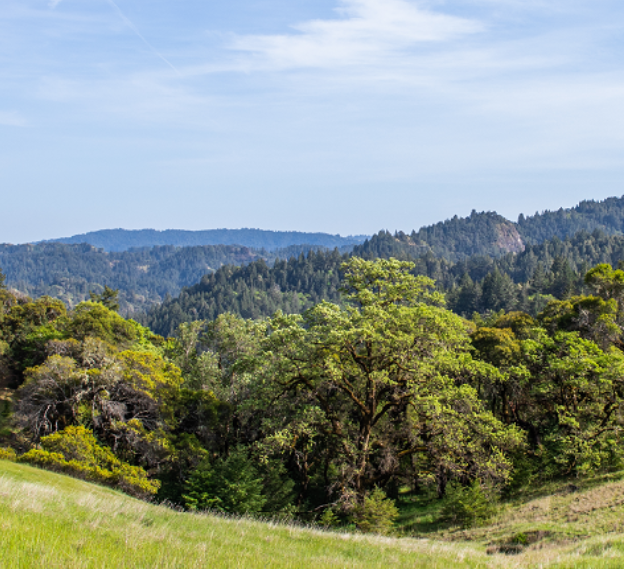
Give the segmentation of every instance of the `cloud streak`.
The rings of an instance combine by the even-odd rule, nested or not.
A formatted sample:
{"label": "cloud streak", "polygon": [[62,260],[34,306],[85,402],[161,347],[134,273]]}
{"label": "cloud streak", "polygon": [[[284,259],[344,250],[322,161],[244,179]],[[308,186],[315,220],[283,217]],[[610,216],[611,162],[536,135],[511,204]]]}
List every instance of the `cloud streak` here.
{"label": "cloud streak", "polygon": [[[113,8],[124,22],[145,45],[159,58],[178,75],[181,75],[180,71],[166,58],[145,38],[134,24],[121,10],[114,0],[106,0]],[[62,0],[51,0],[54,1],[59,2]]]}
{"label": "cloud streak", "polygon": [[340,0],[340,7],[335,10],[340,18],[329,20],[313,20],[292,26],[294,33],[277,35],[251,35],[238,37],[228,46],[233,50],[249,53],[265,65],[279,69],[302,68],[331,68],[349,65],[367,65],[422,44],[447,41],[484,30],[482,24],[475,20],[432,12],[405,0]]}

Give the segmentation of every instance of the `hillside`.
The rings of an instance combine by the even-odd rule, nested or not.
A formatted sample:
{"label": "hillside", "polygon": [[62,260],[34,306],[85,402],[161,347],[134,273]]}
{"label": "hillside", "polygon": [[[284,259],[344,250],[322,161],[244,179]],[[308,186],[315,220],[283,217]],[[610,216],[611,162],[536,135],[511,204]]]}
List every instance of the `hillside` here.
{"label": "hillside", "polygon": [[[401,245],[401,239],[386,233],[374,237],[369,243],[376,246],[374,258],[396,258],[415,262],[415,273],[435,279],[439,289],[446,293],[449,308],[469,318],[475,312],[523,310],[535,315],[552,299],[583,291],[582,275],[593,265],[606,262],[616,267],[624,258],[624,235],[607,235],[596,231],[592,234],[582,232],[564,240],[557,238],[527,247],[521,252],[494,257],[475,255],[453,263],[428,252],[418,255],[418,248],[394,248]],[[244,267],[224,267],[202,278],[200,282],[183,290],[181,294],[153,307],[146,316],[136,316],[160,335],[171,335],[181,323],[198,319],[212,320],[226,311],[248,318],[268,317],[279,309],[287,313],[300,313],[322,299],[337,302],[340,298],[339,290],[340,266],[349,256],[335,252],[318,251],[269,266],[262,260],[254,261]],[[352,255],[363,254],[357,248]]]}
{"label": "hillside", "polygon": [[451,219],[407,233],[399,232],[392,234],[386,231],[381,231],[360,245],[355,246],[352,254],[370,259],[380,257],[415,258],[427,253],[453,261],[460,261],[476,255],[498,257],[508,253],[521,253],[528,244],[538,244],[554,238],[564,240],[580,232],[592,233],[595,229],[607,235],[623,234],[624,230],[624,197],[613,197],[602,201],[583,201],[573,208],[561,208],[556,211],[546,211],[530,216],[520,215],[517,223],[511,222],[495,212],[472,212],[470,216],[463,218],[455,216]]}
{"label": "hillside", "polygon": [[[495,567],[501,567],[500,563],[489,564],[483,548],[406,539],[402,540],[332,533],[292,526],[181,513],[135,500],[117,492],[63,476],[0,460],[0,508],[3,513],[0,522],[4,538],[0,541],[0,553],[3,561],[10,560],[13,567],[122,567],[143,568],[222,567],[305,567],[326,568],[436,567]],[[435,552],[436,562],[431,565],[430,558]]]}
{"label": "hillside", "polygon": [[554,237],[562,239],[575,234],[580,231],[591,232],[598,229],[607,234],[620,234],[624,232],[624,197],[611,197],[601,201],[587,200],[581,202],[573,208],[561,208],[555,211],[546,211],[529,216],[520,215],[517,223],[518,231],[526,242],[538,243]]}
{"label": "hillside", "polygon": [[219,229],[198,231],[176,230],[166,230],[160,231],[152,229],[133,230],[117,229],[90,232],[74,236],[49,240],[47,242],[57,242],[69,244],[78,244],[87,243],[108,251],[124,251],[135,248],[161,246],[192,247],[210,245],[234,245],[271,251],[297,245],[304,245],[331,248],[349,247],[364,241],[367,236],[352,236],[344,237],[322,233],[308,233],[296,231],[275,231],[255,229]]}
{"label": "hillside", "polygon": [[[621,500],[623,483],[612,482],[570,495],[544,496],[514,507],[496,523],[467,535],[432,535],[428,539],[396,538],[329,532],[273,523],[182,513],[136,500],[115,491],[64,476],[0,460],[0,507],[2,511],[0,552],[4,567],[42,567],[87,568],[96,567],[171,568],[211,566],[216,567],[257,567],[380,568],[384,567],[437,568],[507,568],[568,567],[600,569],[621,567],[624,562],[624,535],[616,520],[622,516]],[[538,535],[542,538],[532,544],[509,546],[506,555],[496,543],[503,533],[507,540],[512,529],[516,536],[527,535],[530,542]],[[576,520],[577,530],[569,531],[567,517]],[[521,514],[512,527],[509,518]]]}
{"label": "hillside", "polygon": [[497,257],[509,252],[517,253],[524,250],[524,243],[514,223],[493,212],[473,212],[469,217],[461,218],[456,216],[449,220],[422,228],[409,234],[399,232],[393,235],[385,231],[380,232],[353,249],[354,255],[370,259],[380,257],[415,258],[427,253],[452,261],[461,260],[474,255]]}
{"label": "hillside", "polygon": [[220,314],[231,312],[247,318],[259,318],[271,315],[278,309],[288,313],[300,313],[321,300],[339,301],[340,266],[348,257],[334,252],[310,252],[307,256],[291,257],[288,261],[280,260],[271,267],[262,260],[256,261],[242,267],[227,266],[202,278],[200,282],[186,289],[176,298],[168,299],[162,304],[154,307],[145,317],[139,316],[150,328],[165,336],[172,335],[181,323],[194,320],[212,320]]}
{"label": "hillside", "polygon": [[309,251],[311,246],[295,246],[270,252],[232,245],[215,245],[184,247],[162,246],[117,252],[108,252],[88,244],[41,243],[32,245],[0,245],[0,265],[7,278],[7,285],[32,297],[47,295],[63,300],[70,307],[89,298],[89,291],[100,292],[106,286],[120,290],[121,313],[128,314],[146,310],[153,305],[161,302],[168,296],[177,296],[183,287],[197,283],[204,275],[211,273],[225,265],[241,266],[260,259],[272,263],[278,256],[287,257]]}
{"label": "hillside", "polygon": [[[187,512],[218,511],[222,514],[280,518],[350,532],[428,538],[411,546],[412,554],[435,552],[428,544],[455,541],[455,554],[469,566],[514,566],[498,560],[513,552],[520,566],[542,566],[566,557],[576,567],[580,556],[619,556],[624,502],[622,420],[624,405],[624,290],[624,272],[603,264],[593,268],[585,279],[588,294],[553,303],[535,319],[523,312],[498,312],[469,322],[446,309],[431,280],[412,275],[410,265],[399,261],[350,258],[340,270],[341,304],[319,301],[302,317],[277,313],[267,320],[246,320],[227,313],[211,322],[189,323],[168,341],[115,312],[112,296],[103,295],[68,311],[62,302],[47,297],[32,301],[0,288],[0,385],[5,386],[0,413],[0,457],[97,482],[148,501],[165,502]],[[131,542],[130,567],[157,544],[134,545],[155,530],[163,543],[174,542],[179,551],[193,549],[194,535],[219,534],[219,528],[192,529],[189,515],[159,522],[154,511],[135,519],[141,531],[135,532],[129,509],[118,502],[111,510],[123,513],[111,521],[110,500],[95,501],[91,514],[75,507],[54,492],[35,492],[34,507],[53,517],[56,534],[64,527],[62,515],[98,534],[81,538],[86,555],[97,561],[97,551],[108,548],[112,525],[125,528],[123,546]],[[30,550],[20,539],[32,536],[23,526],[36,527],[40,541],[52,531],[32,514],[23,524],[17,517],[30,507],[16,486],[4,486],[0,477],[1,522],[16,526],[15,551]],[[370,566],[366,543],[385,543],[390,549],[371,563],[401,565],[404,542],[338,537],[358,541],[358,554],[347,553],[353,566]],[[298,566],[301,559],[333,550],[330,542],[307,551],[317,534],[304,533],[295,560],[278,558],[275,565]],[[313,275],[326,255],[313,254],[291,268],[302,279]],[[269,278],[252,262],[247,275],[253,284]],[[77,550],[72,532],[66,544],[55,534],[59,553]],[[246,550],[254,549],[254,530],[243,528]],[[290,555],[287,542],[270,543]],[[221,531],[220,547],[233,550]],[[268,549],[253,552],[265,558],[273,553]],[[83,495],[77,507],[94,503]],[[348,566],[339,551],[337,566]],[[170,535],[178,520],[185,527]]]}
{"label": "hillside", "polygon": [[[559,297],[579,288],[580,274],[593,264],[607,262],[616,265],[623,258],[620,237],[624,222],[624,198],[610,198],[601,202],[585,201],[573,208],[524,216],[514,223],[493,212],[474,212],[466,218],[456,217],[410,233],[382,231],[366,240],[319,234],[249,230],[216,230],[204,232],[115,230],[95,232],[67,239],[77,242],[87,237],[97,246],[84,244],[42,243],[34,245],[0,245],[0,263],[10,287],[36,298],[48,294],[73,306],[107,286],[119,290],[122,314],[133,314],[162,333],[170,334],[182,322],[198,318],[211,319],[227,310],[251,318],[269,315],[278,309],[288,312],[301,312],[320,299],[337,300],[336,270],[347,255],[370,259],[391,257],[417,262],[416,273],[434,278],[449,297],[449,305],[460,314],[519,308],[534,314],[545,305],[545,299],[530,300],[535,294]],[[510,279],[495,286],[509,289],[493,295],[482,289],[486,276],[497,271]],[[264,247],[260,249],[228,244],[192,246],[187,245],[207,239],[227,243],[238,240]],[[117,251],[132,245],[143,245],[158,242],[177,242],[184,246],[160,245]],[[284,248],[275,247],[298,241],[315,242],[319,245],[294,244]],[[315,251],[310,263],[300,254]],[[341,254],[336,257],[330,248],[338,248]],[[287,260],[274,268],[275,259]],[[511,291],[511,283],[522,286]],[[209,276],[224,266],[219,275]],[[149,318],[142,315],[153,308]],[[253,281],[257,272],[262,280]]]}

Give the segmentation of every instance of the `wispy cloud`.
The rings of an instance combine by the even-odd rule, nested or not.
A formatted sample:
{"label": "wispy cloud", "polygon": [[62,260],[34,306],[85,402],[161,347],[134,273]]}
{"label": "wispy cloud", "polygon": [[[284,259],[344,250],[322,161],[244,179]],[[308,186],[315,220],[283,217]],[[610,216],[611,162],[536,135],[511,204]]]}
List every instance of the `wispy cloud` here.
{"label": "wispy cloud", "polygon": [[440,42],[480,31],[484,28],[478,21],[435,12],[421,8],[417,4],[403,0],[340,0],[340,7],[336,9],[339,18],[328,20],[313,20],[291,26],[295,33],[276,35],[251,35],[238,37],[229,45],[232,49],[252,54],[266,65],[278,68],[314,67],[319,68],[358,64],[370,64],[390,55],[426,42]]}
{"label": "wispy cloud", "polygon": [[60,3],[63,0],[49,0],[49,4],[48,2],[49,7],[53,9],[57,7]]}
{"label": "wispy cloud", "polygon": [[[121,10],[114,0],[106,0],[113,8],[124,22],[145,45],[159,58],[168,66],[179,75],[181,74],[178,69],[166,58],[145,38],[134,24]],[[60,0],[51,0],[53,1],[60,2]]]}
{"label": "wispy cloud", "polygon": [[27,121],[18,112],[12,111],[0,111],[0,125],[4,126],[23,127],[27,127]]}

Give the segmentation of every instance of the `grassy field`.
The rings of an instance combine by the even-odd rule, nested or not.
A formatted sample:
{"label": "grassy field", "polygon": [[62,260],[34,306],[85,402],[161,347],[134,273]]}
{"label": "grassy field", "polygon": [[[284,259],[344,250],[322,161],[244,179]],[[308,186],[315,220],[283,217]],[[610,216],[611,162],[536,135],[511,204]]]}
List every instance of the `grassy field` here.
{"label": "grassy field", "polygon": [[[440,568],[507,568],[574,567],[598,569],[624,566],[624,481],[602,480],[573,492],[563,489],[549,497],[537,496],[529,502],[509,507],[488,527],[463,532],[440,530],[426,539],[381,537],[327,532],[284,525],[180,513],[133,499],[114,491],[67,477],[0,460],[0,567],[92,568],[117,567],[124,568],[223,567],[260,568],[280,567],[347,568],[389,567]],[[402,522],[416,532],[425,513],[416,502]]]}

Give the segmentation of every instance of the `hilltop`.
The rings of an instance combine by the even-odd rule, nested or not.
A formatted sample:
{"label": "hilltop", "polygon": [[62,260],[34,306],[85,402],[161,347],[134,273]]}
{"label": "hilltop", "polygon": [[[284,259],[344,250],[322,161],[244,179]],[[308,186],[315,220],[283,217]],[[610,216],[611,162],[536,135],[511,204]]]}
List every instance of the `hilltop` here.
{"label": "hilltop", "polygon": [[212,245],[234,245],[270,251],[297,245],[304,245],[331,248],[349,247],[363,242],[367,236],[352,236],[344,237],[322,233],[309,233],[297,231],[276,231],[244,228],[246,229],[220,229],[193,231],[185,230],[165,230],[143,229],[139,230],[111,229],[95,231],[69,237],[47,240],[49,242],[56,242],[68,244],[79,244],[86,243],[105,250],[117,252],[137,248],[164,246],[186,247]]}
{"label": "hilltop", "polygon": [[528,246],[555,239],[565,240],[581,232],[591,233],[597,230],[606,235],[621,235],[624,231],[624,197],[613,197],[600,201],[586,200],[571,208],[561,208],[555,211],[544,211],[530,216],[520,215],[515,223],[494,212],[472,212],[469,216],[462,218],[457,216],[407,233],[399,231],[393,234],[387,231],[380,231],[362,244],[354,247],[352,254],[366,258],[386,257],[391,256],[397,257],[416,258],[428,253],[436,257],[456,262],[478,255],[496,258],[509,253],[520,253]]}

